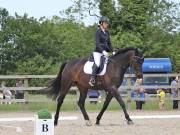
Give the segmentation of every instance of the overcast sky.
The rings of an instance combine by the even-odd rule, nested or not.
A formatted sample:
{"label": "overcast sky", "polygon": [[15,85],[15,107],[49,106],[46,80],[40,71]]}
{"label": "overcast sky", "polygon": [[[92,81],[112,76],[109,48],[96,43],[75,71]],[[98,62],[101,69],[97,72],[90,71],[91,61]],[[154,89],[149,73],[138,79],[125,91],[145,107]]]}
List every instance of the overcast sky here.
{"label": "overcast sky", "polygon": [[[59,11],[61,11],[65,9],[71,5],[72,5],[72,1],[70,0],[0,0],[0,7],[6,8],[9,11],[10,15],[14,15],[15,11],[16,12],[20,15],[24,15],[22,14],[27,13],[29,17],[34,16],[32,17],[39,18],[45,16],[45,17],[50,18],[54,15],[58,15],[59,17]],[[93,17],[92,19],[92,17],[84,22],[87,24],[91,24],[98,21],[97,18]],[[179,0],[173,0],[171,1],[179,2]]]}

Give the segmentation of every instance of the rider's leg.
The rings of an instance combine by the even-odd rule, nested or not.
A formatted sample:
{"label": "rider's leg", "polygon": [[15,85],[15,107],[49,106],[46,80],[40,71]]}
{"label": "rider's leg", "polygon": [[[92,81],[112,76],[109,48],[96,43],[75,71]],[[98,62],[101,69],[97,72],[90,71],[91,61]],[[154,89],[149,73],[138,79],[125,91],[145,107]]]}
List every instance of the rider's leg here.
{"label": "rider's leg", "polygon": [[94,62],[94,64],[92,70],[93,70],[91,78],[89,82],[90,85],[93,86],[95,85],[96,80],[96,76],[100,65],[100,61],[102,54],[97,52],[93,52]]}
{"label": "rider's leg", "polygon": [[94,62],[92,69],[93,70],[92,73],[89,83],[91,86],[94,86],[96,82],[97,73],[99,68]]}

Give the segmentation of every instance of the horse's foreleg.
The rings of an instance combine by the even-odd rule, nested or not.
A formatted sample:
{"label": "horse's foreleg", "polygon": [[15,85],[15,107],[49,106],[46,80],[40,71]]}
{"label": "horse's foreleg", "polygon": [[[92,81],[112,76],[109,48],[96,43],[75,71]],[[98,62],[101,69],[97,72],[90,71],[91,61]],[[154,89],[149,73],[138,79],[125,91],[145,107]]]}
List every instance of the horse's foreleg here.
{"label": "horse's foreleg", "polygon": [[118,102],[122,108],[126,119],[128,124],[133,124],[132,120],[130,118],[128,113],[127,112],[125,104],[123,100],[122,99],[122,98],[119,93],[118,90],[113,88],[112,90],[111,88],[111,92]]}
{"label": "horse's foreleg", "polygon": [[90,121],[89,122],[89,117],[85,109],[85,100],[87,96],[87,91],[83,90],[85,91],[80,91],[80,95],[78,103],[78,107],[79,106],[81,111],[83,115],[85,120],[86,120],[86,125],[90,126],[91,125],[92,125]]}
{"label": "horse's foreleg", "polygon": [[112,98],[113,97],[111,93],[108,93],[106,97],[106,99],[103,105],[103,107],[98,115],[96,119],[96,124],[99,124],[100,122],[100,120],[103,114],[107,108]]}

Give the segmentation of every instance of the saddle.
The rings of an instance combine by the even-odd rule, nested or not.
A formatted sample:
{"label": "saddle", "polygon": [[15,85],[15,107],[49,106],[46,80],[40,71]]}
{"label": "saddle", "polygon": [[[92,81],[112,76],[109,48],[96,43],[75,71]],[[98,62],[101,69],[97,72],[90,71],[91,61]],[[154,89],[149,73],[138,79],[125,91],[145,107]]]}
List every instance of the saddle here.
{"label": "saddle", "polygon": [[[97,75],[100,75],[101,76],[105,74],[106,72],[106,70],[108,62],[108,58],[107,58],[103,56],[101,56],[100,61],[100,66],[98,70]],[[92,75],[92,69],[95,62],[94,59],[93,55],[91,55],[87,61],[84,66],[84,70],[83,68],[84,72],[85,73],[91,75]]]}

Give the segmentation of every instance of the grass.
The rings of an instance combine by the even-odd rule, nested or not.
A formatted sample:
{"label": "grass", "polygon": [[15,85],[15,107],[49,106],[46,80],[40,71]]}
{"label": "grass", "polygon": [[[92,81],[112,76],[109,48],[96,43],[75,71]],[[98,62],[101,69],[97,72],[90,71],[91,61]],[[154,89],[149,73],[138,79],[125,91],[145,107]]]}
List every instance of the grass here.
{"label": "grass", "polygon": [[[55,101],[53,102],[44,102],[46,103],[40,102],[20,103],[13,103],[10,105],[3,105],[5,104],[0,105],[0,111],[37,111],[41,109],[47,108],[47,109],[51,111],[55,111],[56,109],[56,103]],[[61,109],[61,111],[75,111],[79,110],[78,106],[77,105],[77,99],[75,95],[67,95]],[[90,104],[88,100],[86,103],[86,109],[89,111],[100,111],[103,105],[103,102],[95,104]],[[146,102],[143,106],[143,110],[157,110],[159,109],[158,104],[158,102],[154,102],[150,101],[148,102]],[[47,97],[43,95],[30,95],[29,94],[28,99],[31,99],[31,101],[41,100],[45,100],[52,101],[48,99],[47,98]],[[118,101],[112,100],[108,108],[108,110],[117,110],[121,109],[121,108],[117,102]],[[172,109],[172,105],[171,101],[166,101],[165,108],[166,106],[166,110],[170,110]],[[135,110],[136,104],[135,106],[135,102],[131,102],[131,110]]]}

